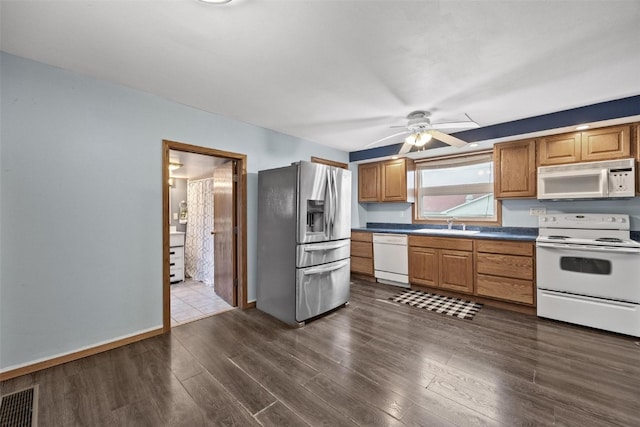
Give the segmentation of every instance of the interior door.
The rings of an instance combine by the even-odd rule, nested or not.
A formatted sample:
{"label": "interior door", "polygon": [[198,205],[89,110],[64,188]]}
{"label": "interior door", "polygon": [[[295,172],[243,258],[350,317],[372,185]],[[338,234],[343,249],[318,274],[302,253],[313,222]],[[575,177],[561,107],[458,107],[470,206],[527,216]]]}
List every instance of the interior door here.
{"label": "interior door", "polygon": [[235,161],[229,161],[214,170],[214,227],[212,231],[214,242],[214,289],[217,295],[233,306],[237,306],[237,288],[233,285],[236,278],[236,235],[234,231],[235,224],[235,198],[236,186],[234,181]]}

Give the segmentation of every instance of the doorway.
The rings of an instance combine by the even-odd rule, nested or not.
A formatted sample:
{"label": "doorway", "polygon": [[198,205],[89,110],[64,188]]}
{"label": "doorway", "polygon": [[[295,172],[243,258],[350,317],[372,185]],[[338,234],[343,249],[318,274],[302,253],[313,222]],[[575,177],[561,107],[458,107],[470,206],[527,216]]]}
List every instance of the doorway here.
{"label": "doorway", "polygon": [[[169,168],[182,167],[182,163],[172,160],[172,156],[188,159],[204,159],[207,164],[215,163],[215,167],[211,175],[213,186],[213,205],[218,207],[213,210],[213,222],[201,223],[198,227],[207,229],[201,231],[209,234],[213,244],[213,258],[215,262],[213,284],[215,288],[215,293],[232,306],[247,308],[246,276],[246,155],[172,141],[163,140],[162,192],[163,196],[163,331],[170,332],[171,325],[171,282],[181,282],[180,270],[175,268],[175,245],[179,245],[175,239],[181,233],[172,233],[170,227],[175,218],[188,225],[189,212],[181,204],[179,213],[172,208],[172,198]],[[182,284],[193,286],[193,290],[206,292],[198,283],[191,281]]]}

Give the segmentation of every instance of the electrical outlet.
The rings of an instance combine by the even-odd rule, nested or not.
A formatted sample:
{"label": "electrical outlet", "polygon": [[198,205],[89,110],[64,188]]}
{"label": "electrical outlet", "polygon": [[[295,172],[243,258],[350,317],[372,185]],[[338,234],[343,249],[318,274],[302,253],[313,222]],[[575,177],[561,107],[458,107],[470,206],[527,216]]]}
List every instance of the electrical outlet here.
{"label": "electrical outlet", "polygon": [[536,208],[530,208],[529,215],[534,216],[538,216],[545,215],[546,213],[546,208],[544,207],[538,207]]}
{"label": "electrical outlet", "polygon": [[400,216],[401,218],[404,217],[404,211],[400,211]]}

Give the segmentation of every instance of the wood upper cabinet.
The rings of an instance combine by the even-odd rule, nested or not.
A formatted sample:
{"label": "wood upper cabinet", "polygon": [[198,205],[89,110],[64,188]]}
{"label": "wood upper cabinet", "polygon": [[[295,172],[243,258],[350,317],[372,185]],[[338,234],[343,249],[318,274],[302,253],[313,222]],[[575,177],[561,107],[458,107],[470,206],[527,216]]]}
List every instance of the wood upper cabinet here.
{"label": "wood upper cabinet", "polygon": [[503,143],[494,144],[494,194],[496,198],[523,198],[536,196],[536,152],[535,139]]}
{"label": "wood upper cabinet", "polygon": [[636,194],[640,196],[640,124],[636,124],[634,127],[633,137],[634,137],[633,147],[635,148],[636,166]]}
{"label": "wood upper cabinet", "polygon": [[410,283],[427,286],[440,287],[464,293],[473,293],[473,241],[468,239],[444,238],[416,236],[409,236],[409,279]]}
{"label": "wood upper cabinet", "polygon": [[373,276],[374,272],[373,255],[372,233],[360,231],[352,231],[351,236],[351,272],[366,275]]}
{"label": "wood upper cabinet", "polygon": [[405,202],[413,199],[413,173],[409,173],[413,171],[413,160],[403,159],[390,160],[381,163],[381,201],[386,202]]}
{"label": "wood upper cabinet", "polygon": [[581,161],[581,134],[578,132],[566,134],[549,136],[538,140],[539,165],[553,165],[558,164],[573,163]]}
{"label": "wood upper cabinet", "polygon": [[622,158],[628,158],[630,155],[630,126],[616,126],[591,130],[582,132],[581,145],[582,145],[581,156],[582,161],[589,161],[606,160]]}
{"label": "wood upper cabinet", "polygon": [[542,166],[580,162],[617,159],[630,157],[631,153],[630,135],[631,127],[627,125],[594,129],[582,132],[569,133],[541,138],[537,141],[538,149],[538,164]]}
{"label": "wood upper cabinet", "polygon": [[381,169],[379,163],[368,163],[358,165],[358,198],[359,202],[376,202],[380,201],[380,187],[381,181],[380,177]]}
{"label": "wood upper cabinet", "polygon": [[415,197],[413,189],[414,171],[415,167],[412,159],[404,158],[372,163],[360,164],[358,170],[358,198],[359,202],[413,202]]}

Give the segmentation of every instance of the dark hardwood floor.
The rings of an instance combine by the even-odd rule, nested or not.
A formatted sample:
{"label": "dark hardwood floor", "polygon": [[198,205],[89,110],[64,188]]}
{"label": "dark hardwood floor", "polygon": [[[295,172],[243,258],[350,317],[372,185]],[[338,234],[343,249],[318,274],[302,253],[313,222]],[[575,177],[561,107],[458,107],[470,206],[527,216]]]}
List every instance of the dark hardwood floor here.
{"label": "dark hardwood floor", "polygon": [[470,322],[387,301],[399,288],[354,281],[350,305],[294,330],[255,309],[235,310],[174,328],[171,333],[2,383],[2,395],[38,383],[40,426],[147,426],[263,425],[267,426],[444,425],[487,425],[640,426],[640,339],[603,332],[486,307]]}

